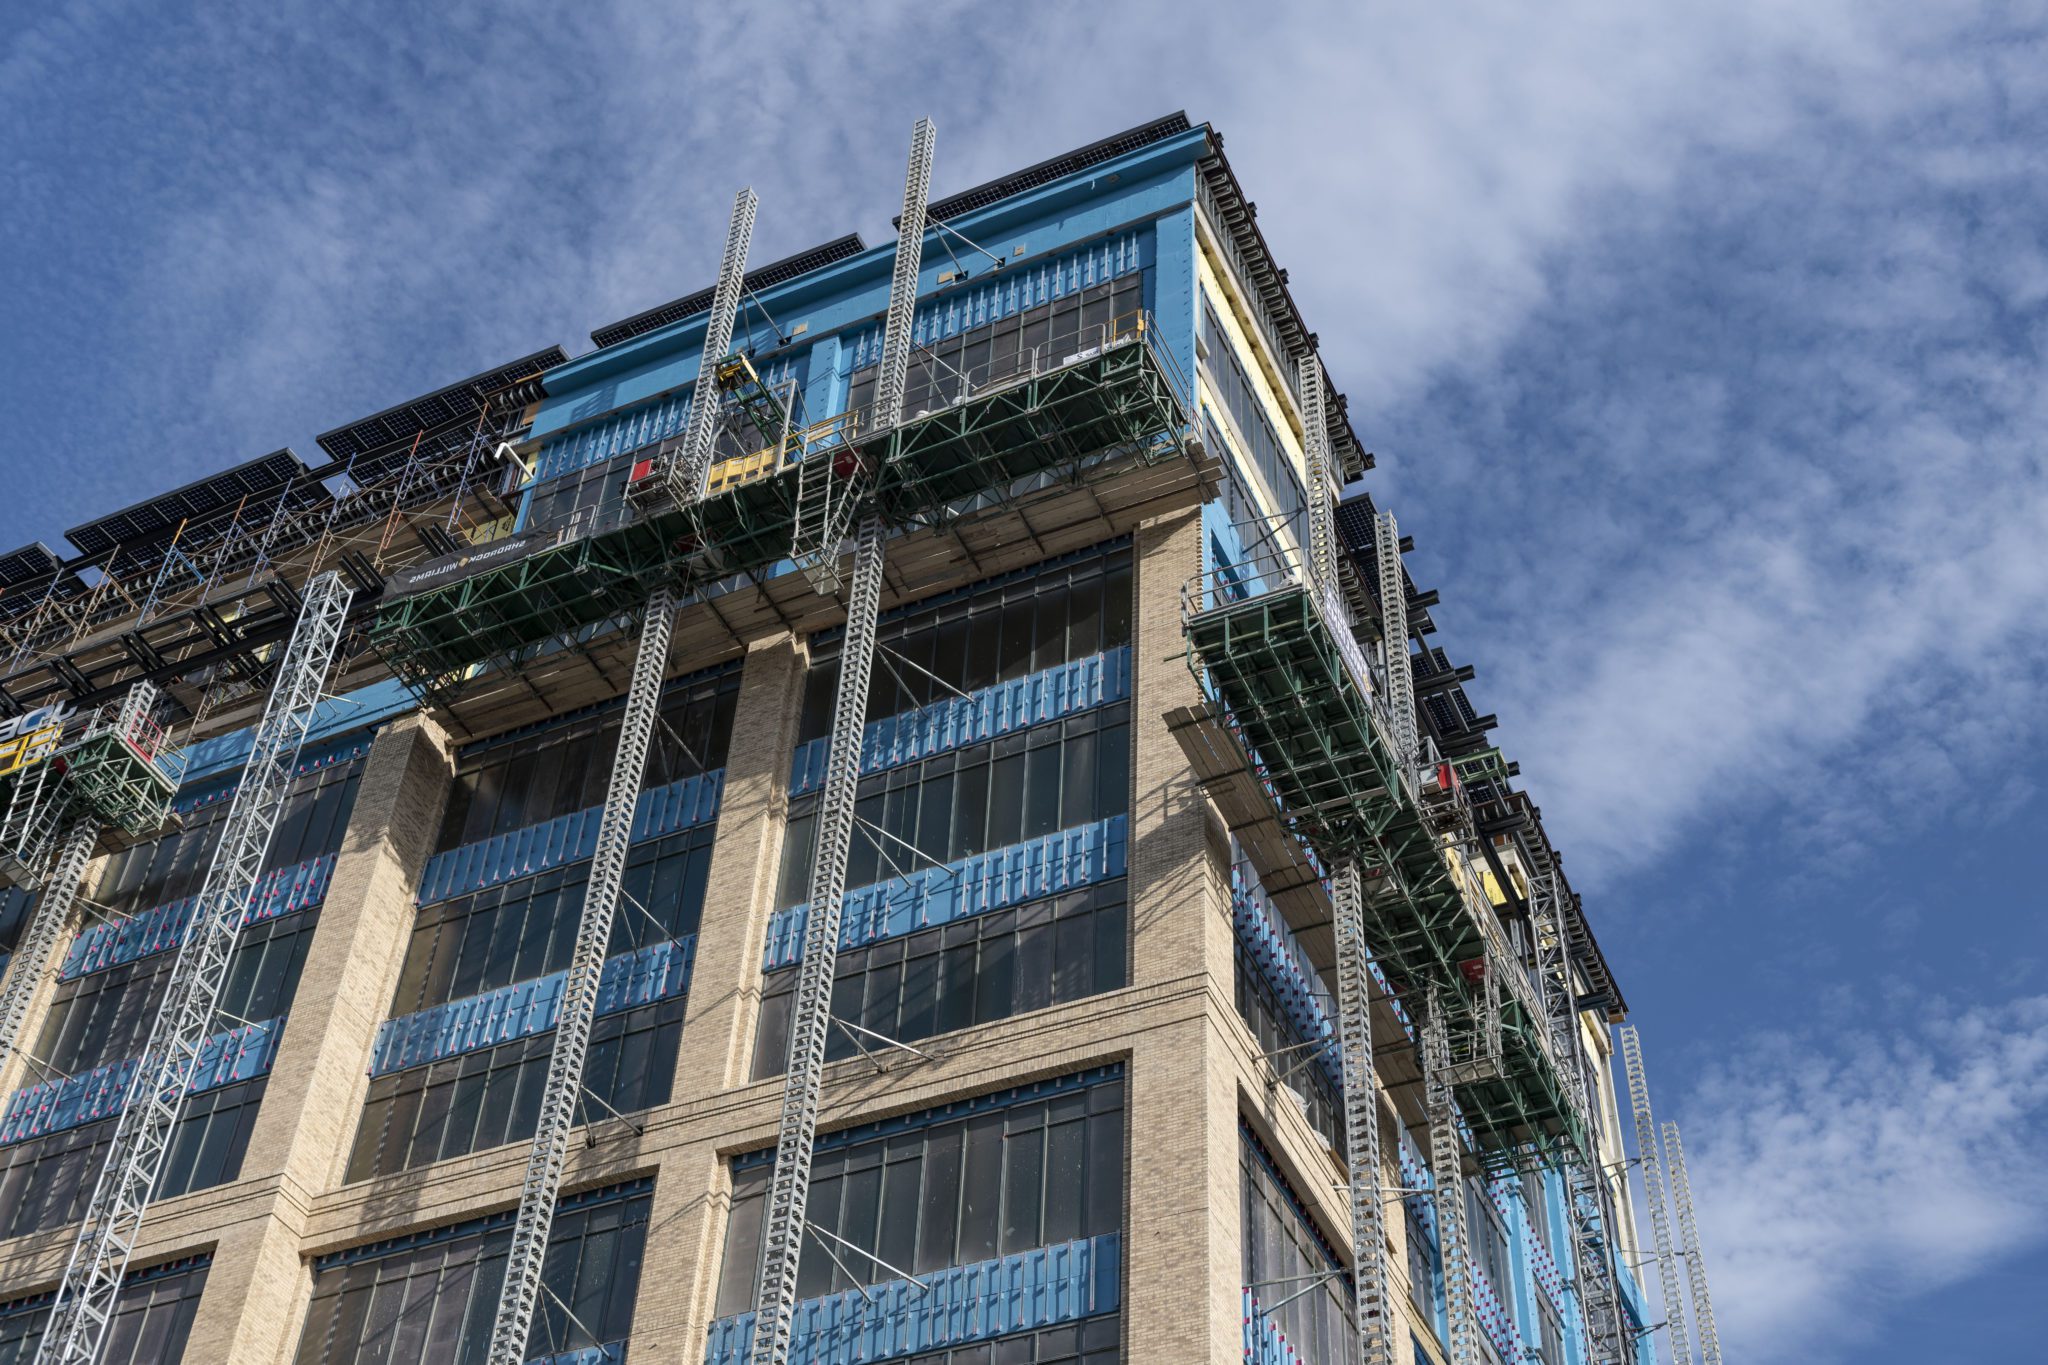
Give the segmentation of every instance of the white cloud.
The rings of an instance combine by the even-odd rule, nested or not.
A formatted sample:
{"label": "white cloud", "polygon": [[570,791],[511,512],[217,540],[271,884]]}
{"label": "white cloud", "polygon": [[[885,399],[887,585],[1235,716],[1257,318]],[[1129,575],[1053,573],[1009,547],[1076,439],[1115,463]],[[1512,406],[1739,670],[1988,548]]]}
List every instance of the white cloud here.
{"label": "white cloud", "polygon": [[1728,1358],[1756,1362],[1860,1359],[1890,1313],[2048,1240],[2048,1177],[2035,1136],[2048,1118],[2048,996],[1960,1011],[1919,1002],[1920,1022],[1885,1034],[1767,1035],[1718,1067],[1684,1109],[1687,1155],[1721,1333]]}

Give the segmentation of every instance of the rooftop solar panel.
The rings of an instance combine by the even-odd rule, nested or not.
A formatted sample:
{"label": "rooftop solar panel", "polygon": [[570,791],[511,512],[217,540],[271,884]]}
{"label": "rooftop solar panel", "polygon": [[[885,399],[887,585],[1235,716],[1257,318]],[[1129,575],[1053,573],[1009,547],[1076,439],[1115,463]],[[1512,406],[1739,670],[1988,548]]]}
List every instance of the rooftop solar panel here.
{"label": "rooftop solar panel", "polygon": [[[849,234],[747,272],[742,283],[746,291],[756,291],[862,253],[866,248],[859,234]],[[689,317],[709,310],[715,288],[708,287],[628,318],[594,330],[590,338],[602,350]]]}
{"label": "rooftop solar panel", "polygon": [[421,433],[475,418],[486,396],[542,371],[564,364],[569,357],[555,345],[319,435],[316,442],[336,463],[412,440]]}
{"label": "rooftop solar panel", "polygon": [[45,543],[39,541],[0,556],[0,590],[10,589],[53,574],[62,566],[62,562]]}
{"label": "rooftop solar panel", "polygon": [[96,557],[120,547],[139,547],[165,540],[175,533],[183,522],[203,519],[230,510],[245,498],[262,499],[273,497],[308,471],[293,451],[282,449],[137,503],[66,531],[66,538],[85,556]]}
{"label": "rooftop solar panel", "polygon": [[942,221],[1032,189],[1138,149],[1190,130],[1192,125],[1184,112],[1179,111],[983,184],[929,203],[928,219]]}

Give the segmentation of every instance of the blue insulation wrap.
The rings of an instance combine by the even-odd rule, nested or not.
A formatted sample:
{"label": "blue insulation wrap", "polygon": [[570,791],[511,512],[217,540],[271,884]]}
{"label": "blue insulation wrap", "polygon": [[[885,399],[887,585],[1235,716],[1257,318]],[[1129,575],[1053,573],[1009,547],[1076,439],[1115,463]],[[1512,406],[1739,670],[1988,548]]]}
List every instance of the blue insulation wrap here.
{"label": "blue insulation wrap", "polygon": [[[592,857],[603,807],[594,806],[434,855],[423,869],[417,903],[428,905]],[[724,771],[719,769],[642,792],[638,802],[632,836],[634,842],[665,836],[716,819],[721,801]]]}
{"label": "blue insulation wrap", "polygon": [[[198,896],[188,896],[138,913],[116,923],[96,923],[78,934],[59,969],[60,982],[176,948],[189,924]],[[337,855],[325,854],[263,874],[242,919],[243,927],[321,904],[330,887]]]}
{"label": "blue insulation wrap", "polygon": [[[930,1350],[984,1341],[1115,1311],[1120,1305],[1120,1233],[1110,1233],[923,1274],[924,1289],[902,1278],[800,1302],[796,1307],[792,1365],[823,1365],[844,1361],[883,1361]],[[705,1355],[706,1365],[744,1365],[751,1344],[755,1315],[751,1311],[713,1322]]]}
{"label": "blue insulation wrap", "polygon": [[[1127,816],[1121,814],[1087,824],[851,890],[845,894],[840,946],[846,949],[1065,892],[1125,875]],[[762,970],[771,972],[801,959],[807,904],[786,908],[771,918]]]}
{"label": "blue insulation wrap", "polygon": [[[1130,695],[1130,648],[1124,646],[945,700],[866,724],[862,734],[861,772],[864,776],[1098,707],[1123,701]],[[792,759],[790,795],[803,795],[823,784],[829,737],[820,737],[799,745]]]}
{"label": "blue insulation wrap", "polygon": [[[4,1115],[0,1115],[0,1144],[17,1142],[109,1118],[121,1112],[139,1059],[128,1058],[106,1064],[71,1078],[54,1079],[18,1090],[9,1099]],[[268,1074],[285,1021],[280,1018],[247,1025],[211,1036],[204,1043],[187,1093],[194,1094]]]}
{"label": "blue insulation wrap", "polygon": [[[561,971],[388,1020],[380,1028],[373,1048],[370,1075],[378,1076],[546,1032],[556,1027],[567,974]],[[600,1017],[685,993],[694,957],[694,934],[677,940],[658,942],[608,960],[601,976],[596,1009]]]}

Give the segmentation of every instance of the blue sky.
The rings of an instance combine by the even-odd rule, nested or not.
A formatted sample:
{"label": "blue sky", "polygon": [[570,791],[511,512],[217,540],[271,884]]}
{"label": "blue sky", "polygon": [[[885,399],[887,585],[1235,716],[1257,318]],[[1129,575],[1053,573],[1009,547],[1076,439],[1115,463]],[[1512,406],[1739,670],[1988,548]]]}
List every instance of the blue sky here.
{"label": "blue sky", "polygon": [[1663,1115],[1683,1121],[1731,1359],[1883,1362],[2038,1357],[2048,1316],[2048,936],[2042,928],[2048,496],[2041,460],[2048,415],[2048,6],[1764,1],[1263,7],[1256,25],[1186,4],[874,5],[516,7],[422,25],[409,7],[213,4],[203,10],[106,0],[44,7],[0,39],[5,407],[0,544],[49,539],[90,514],[313,434],[435,385],[616,319],[709,281],[732,191],[749,180],[763,199],[753,258],[765,261],[851,229],[885,239],[909,123],[927,111],[940,123],[938,191],[956,189],[1179,107],[1218,125],[1379,468],[1371,482],[1419,543],[1412,571],[1445,595],[1436,619],[1535,791],[1635,1005]]}

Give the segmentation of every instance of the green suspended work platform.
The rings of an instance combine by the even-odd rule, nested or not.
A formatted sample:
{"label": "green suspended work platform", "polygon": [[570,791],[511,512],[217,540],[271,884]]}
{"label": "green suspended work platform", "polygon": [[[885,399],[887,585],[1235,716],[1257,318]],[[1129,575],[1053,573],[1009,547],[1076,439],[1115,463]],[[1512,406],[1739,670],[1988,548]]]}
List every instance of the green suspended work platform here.
{"label": "green suspended work platform", "polygon": [[[1365,934],[1390,988],[1413,1016],[1433,989],[1454,1036],[1454,1088],[1460,1111],[1482,1160],[1497,1167],[1565,1161],[1586,1150],[1583,1118],[1570,1102],[1547,1042],[1547,1025],[1529,993],[1498,986],[1490,1002],[1484,966],[1503,957],[1504,936],[1481,920],[1484,892],[1461,887],[1445,844],[1402,780],[1394,751],[1377,718],[1369,670],[1347,627],[1334,627],[1311,592],[1286,576],[1222,570],[1190,586],[1184,617],[1192,667],[1208,681],[1226,722],[1249,752],[1281,817],[1328,867],[1355,858],[1364,871]],[[1483,1059],[1476,1055],[1494,1017],[1499,1020],[1498,1049]]]}
{"label": "green suspended work platform", "polygon": [[[1101,478],[1186,451],[1187,424],[1177,372],[1141,316],[1103,325],[1097,343],[1051,363],[1013,362],[1008,373],[966,385],[966,395],[879,432],[864,431],[859,410],[794,430],[785,409],[740,357],[729,357],[718,374],[725,401],[772,441],[766,448],[713,465],[702,499],[685,508],[658,496],[637,501],[630,494],[565,525],[527,530],[401,571],[390,579],[370,632],[372,644],[397,676],[429,699],[447,699],[480,664],[515,667],[552,642],[586,638],[636,612],[661,583],[699,583],[768,570],[792,553],[799,465],[822,454],[847,478],[874,470],[874,503],[892,526],[933,525],[1001,498],[1030,495],[1033,479],[1066,483]],[[658,486],[668,451],[656,448],[634,466],[628,489]]]}

